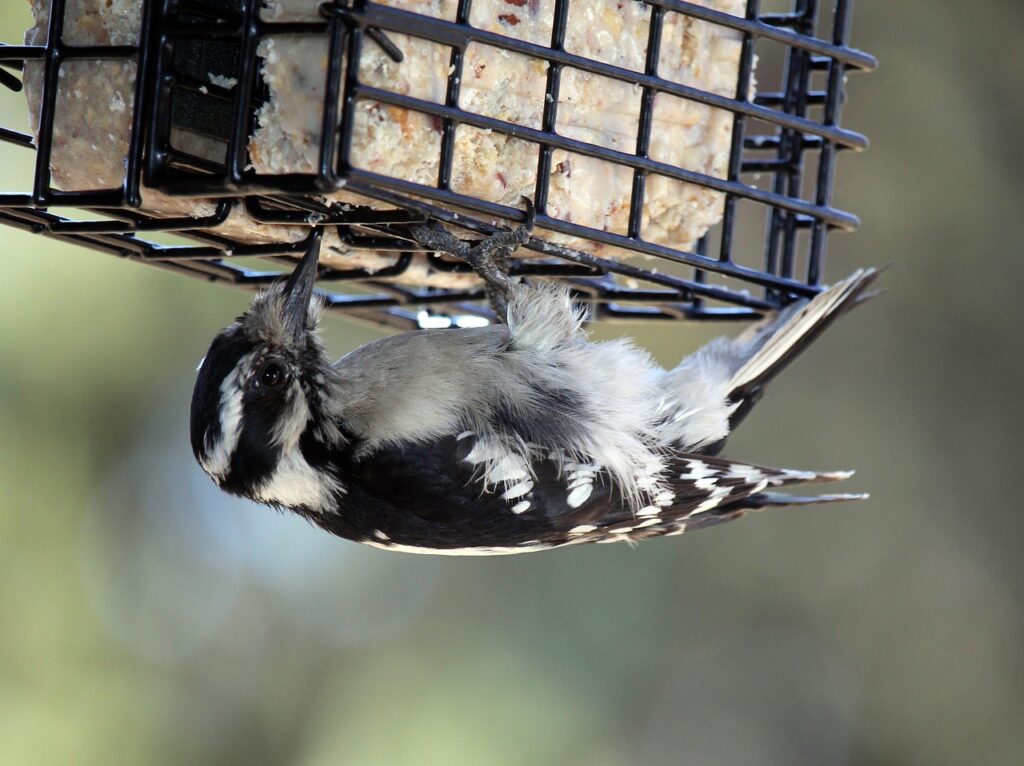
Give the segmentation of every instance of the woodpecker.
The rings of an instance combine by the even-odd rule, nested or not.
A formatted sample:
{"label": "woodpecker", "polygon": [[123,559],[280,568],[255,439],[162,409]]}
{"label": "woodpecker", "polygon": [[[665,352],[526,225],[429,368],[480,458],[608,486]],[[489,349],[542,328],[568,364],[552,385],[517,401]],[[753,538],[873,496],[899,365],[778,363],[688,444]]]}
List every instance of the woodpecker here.
{"label": "woodpecker", "polygon": [[551,283],[515,283],[493,265],[522,242],[521,232],[469,250],[438,229],[423,229],[415,234],[433,248],[454,253],[477,268],[504,305],[505,321],[482,327],[407,332],[372,342],[333,362],[318,337],[323,302],[312,292],[318,269],[319,235],[288,279],[254,298],[250,308],[215,338],[199,368],[191,405],[191,444],[200,466],[223,490],[271,506],[291,510],[333,534],[383,549],[446,555],[516,554],[584,543],[634,542],[714,525],[762,508],[860,499],[866,495],[789,495],[776,490],[791,485],[830,482],[849,478],[851,471],[816,472],[763,467],[718,457],[726,439],[760,397],[765,385],[837,317],[864,298],[878,272],[862,269],[811,298],[793,303],[734,338],[718,338],[666,371],[630,341],[592,342],[582,328],[585,316],[564,287]]}

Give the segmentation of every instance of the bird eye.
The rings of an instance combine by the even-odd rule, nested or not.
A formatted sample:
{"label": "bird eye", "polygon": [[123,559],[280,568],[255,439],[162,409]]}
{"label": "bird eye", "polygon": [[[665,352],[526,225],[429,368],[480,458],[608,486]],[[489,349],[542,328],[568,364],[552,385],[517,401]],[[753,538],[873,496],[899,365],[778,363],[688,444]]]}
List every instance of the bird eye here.
{"label": "bird eye", "polygon": [[285,376],[284,370],[280,364],[273,361],[265,363],[259,373],[259,381],[262,386],[268,388],[273,388],[279,385],[283,380]]}

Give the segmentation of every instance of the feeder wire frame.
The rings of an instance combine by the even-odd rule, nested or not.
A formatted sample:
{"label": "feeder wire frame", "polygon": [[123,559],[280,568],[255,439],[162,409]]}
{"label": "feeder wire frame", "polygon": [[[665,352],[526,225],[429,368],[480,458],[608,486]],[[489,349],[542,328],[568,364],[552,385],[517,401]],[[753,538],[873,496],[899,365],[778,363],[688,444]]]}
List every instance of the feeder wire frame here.
{"label": "feeder wire frame", "polygon": [[[144,3],[138,46],[70,46],[62,40],[66,0],[52,0],[46,45],[0,45],[0,87],[21,88],[17,73],[31,59],[44,63],[44,84],[37,139],[0,125],[0,140],[36,151],[32,193],[0,193],[0,223],[201,278],[254,290],[279,278],[282,272],[243,266],[239,258],[257,258],[287,268],[312,240],[256,245],[227,238],[214,230],[238,204],[260,223],[332,225],[348,247],[397,252],[393,266],[373,271],[320,267],[319,283],[354,283],[372,295],[325,293],[328,309],[398,329],[422,326],[425,317],[489,316],[482,291],[408,287],[388,280],[401,277],[420,248],[411,241],[407,226],[432,218],[484,237],[496,230],[493,219],[520,220],[523,212],[450,190],[455,130],[463,124],[535,142],[539,146],[536,197],[538,227],[611,245],[691,269],[691,278],[595,256],[533,237],[526,247],[542,256],[514,260],[511,274],[563,279],[597,319],[748,319],[820,290],[828,232],[856,229],[857,217],[830,205],[837,152],[867,147],[866,137],[839,126],[847,72],[874,69],[875,58],[848,46],[853,0],[834,0],[828,40],[814,35],[824,23],[818,0],[794,0],[791,13],[762,13],[759,0],[748,0],[744,19],[681,0],[642,0],[651,7],[646,63],[642,74],[564,51],[570,0],[556,0],[550,48],[470,27],[471,0],[460,0],[452,22],[362,0],[324,3],[321,22],[275,23],[260,19],[261,0],[162,0]],[[77,59],[126,59],[138,67],[124,183],[117,189],[70,191],[54,188],[50,172],[60,64]],[[248,165],[247,144],[264,98],[256,45],[269,34],[329,35],[330,47],[319,161],[316,174],[260,175]],[[435,186],[416,184],[355,167],[349,162],[355,102],[359,97],[414,110],[441,120],[440,168]],[[546,60],[548,68],[543,126],[537,130],[465,111],[458,106],[463,56],[472,42]],[[631,167],[633,177],[628,234],[620,235],[545,216],[551,154],[557,148]],[[566,66],[638,85],[642,93],[635,155],[560,136],[555,130],[560,72]],[[647,156],[655,93],[667,93],[732,112],[734,121],[727,176],[722,179],[655,162]],[[662,80],[656,75],[662,20],[666,13],[678,13],[738,31],[742,40],[735,99]],[[646,178],[653,172],[724,192],[724,206],[715,255],[709,234],[690,253],[643,240],[639,229]],[[404,33],[452,48],[446,100],[440,104],[364,85],[353,65],[367,39],[396,59],[401,55],[386,33]],[[188,93],[197,105],[192,115],[217,107],[229,117],[206,131],[226,140],[225,162],[219,164],[173,147],[170,127],[184,122],[174,100]],[[749,200],[768,209],[762,270],[743,266],[734,259],[737,201]],[[233,89],[198,83],[176,63],[175,48],[197,40],[212,44],[238,83]],[[140,211],[142,184],[169,194],[217,198],[215,211],[206,217],[159,218]],[[748,98],[757,44],[762,39],[786,47],[781,89]],[[343,188],[395,207],[391,210],[323,205],[322,195]],[[175,232],[197,245],[163,245],[146,239],[148,232]],[[812,195],[802,197],[806,156],[818,153]],[[95,220],[73,220],[51,210],[65,206],[88,210]],[[428,253],[435,270],[462,271],[468,266]],[[771,174],[770,191],[742,182],[742,174]],[[771,134],[746,135],[749,120],[771,126]],[[807,242],[803,274],[797,275],[798,245]],[[708,271],[729,277],[730,286],[708,283]],[[821,122],[806,116],[813,106],[823,109]],[[825,86],[815,89],[811,81],[823,71]]]}

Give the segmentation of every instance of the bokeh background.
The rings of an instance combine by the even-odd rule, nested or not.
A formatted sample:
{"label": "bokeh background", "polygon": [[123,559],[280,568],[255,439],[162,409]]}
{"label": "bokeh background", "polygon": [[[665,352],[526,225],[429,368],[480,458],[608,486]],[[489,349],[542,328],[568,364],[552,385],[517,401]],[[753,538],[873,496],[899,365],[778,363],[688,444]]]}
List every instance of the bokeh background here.
{"label": "bokeh background", "polygon": [[[860,469],[850,488],[874,493],[861,505],[772,512],[680,539],[494,559],[441,559],[384,553],[330,538],[302,522],[220,494],[192,462],[185,428],[193,371],[214,332],[245,306],[246,296],[4,228],[0,232],[0,758],[3,764],[623,764],[1024,764],[1024,510],[1021,506],[1024,248],[1024,6],[1016,0],[861,2],[856,7],[855,44],[880,56],[880,71],[853,79],[844,122],[873,138],[870,152],[840,159],[838,202],[863,216],[861,231],[832,238],[830,276],[867,264],[893,264],[884,279],[889,294],[841,322],[786,374],[731,443],[731,456],[786,466]],[[601,335],[633,334],[668,364],[715,328],[612,326]],[[14,43],[29,21],[23,2],[6,0],[0,9],[0,36]],[[339,354],[375,336],[371,329],[334,320],[329,345]],[[5,149],[0,167],[5,189],[24,158]]]}

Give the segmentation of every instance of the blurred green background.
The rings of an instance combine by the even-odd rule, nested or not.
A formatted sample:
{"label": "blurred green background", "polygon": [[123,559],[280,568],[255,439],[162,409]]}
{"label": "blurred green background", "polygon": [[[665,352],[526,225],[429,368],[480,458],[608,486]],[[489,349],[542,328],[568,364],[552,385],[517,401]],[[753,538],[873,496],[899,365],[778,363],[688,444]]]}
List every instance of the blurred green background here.
{"label": "blurred green background", "polygon": [[[1017,1],[861,2],[855,12],[855,43],[882,59],[879,72],[853,78],[844,122],[872,137],[872,150],[840,159],[838,202],[864,218],[859,233],[833,237],[829,265],[832,279],[865,264],[890,264],[886,296],[841,322],[783,377],[730,445],[731,456],[793,467],[859,468],[850,490],[871,490],[872,500],[855,506],[771,512],[686,538],[495,559],[441,559],[384,553],[331,538],[299,521],[220,494],[194,464],[188,444],[187,414],[194,369],[215,331],[245,306],[245,295],[8,229],[0,229],[0,763],[5,764],[709,764],[1018,764],[1024,762],[1024,518],[1020,497],[1024,223],[1024,7]],[[718,327],[602,327],[604,337],[629,331],[668,364]],[[338,355],[373,337],[373,330],[333,320],[328,331]],[[0,37],[15,43],[29,20],[22,1],[4,0]],[[2,148],[3,188],[22,177],[31,153]],[[22,128],[21,100],[4,97],[4,124]]]}

